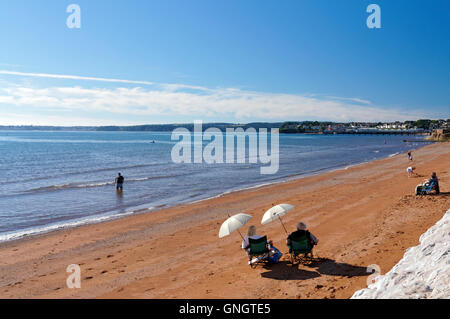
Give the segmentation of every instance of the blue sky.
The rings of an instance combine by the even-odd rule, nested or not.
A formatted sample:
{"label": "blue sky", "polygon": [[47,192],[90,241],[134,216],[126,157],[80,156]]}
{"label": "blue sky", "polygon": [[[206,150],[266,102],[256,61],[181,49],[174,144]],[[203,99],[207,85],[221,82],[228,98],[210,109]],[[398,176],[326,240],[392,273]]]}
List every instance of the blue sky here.
{"label": "blue sky", "polygon": [[[424,118],[450,118],[450,4],[448,0],[414,1],[356,0],[340,1],[330,0],[260,1],[178,0],[52,1],[0,0],[0,124],[71,125],[93,125],[189,122],[194,120],[239,122],[296,120],[371,121],[402,120]],[[366,27],[367,5],[377,3],[381,9],[381,29],[370,29]],[[68,29],[66,8],[73,2],[81,7],[81,29]]]}

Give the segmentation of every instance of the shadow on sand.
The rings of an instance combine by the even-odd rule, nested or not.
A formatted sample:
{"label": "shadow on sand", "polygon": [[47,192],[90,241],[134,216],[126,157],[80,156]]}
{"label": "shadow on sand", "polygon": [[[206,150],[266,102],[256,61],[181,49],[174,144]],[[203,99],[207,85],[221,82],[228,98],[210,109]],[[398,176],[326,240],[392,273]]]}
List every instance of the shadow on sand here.
{"label": "shadow on sand", "polygon": [[320,274],[315,271],[311,271],[298,268],[298,265],[293,266],[287,261],[281,261],[276,264],[271,264],[263,266],[266,269],[268,269],[268,271],[261,274],[261,277],[273,279],[278,280],[305,280],[320,277]]}
{"label": "shadow on sand", "polygon": [[450,196],[450,192],[441,192],[438,194],[437,194],[433,192],[434,193],[430,193],[425,195],[419,195],[417,196],[432,197],[446,197]]}
{"label": "shadow on sand", "polygon": [[433,195],[438,197],[440,196],[447,197],[445,196],[450,196],[450,192],[440,192],[439,194],[435,194]]}
{"label": "shadow on sand", "polygon": [[[300,269],[298,264],[293,266],[287,261],[281,261],[277,264],[271,264],[262,266],[269,271],[261,273],[261,277],[279,280],[303,280],[312,279],[323,275],[347,277],[348,278],[359,276],[367,276],[371,274],[367,272],[367,267],[356,266],[345,263],[339,263],[333,260],[325,258],[320,258],[303,265]],[[303,268],[306,267],[313,269],[311,270],[307,270]]]}
{"label": "shadow on sand", "polygon": [[321,258],[321,259],[305,265],[307,267],[314,268],[318,273],[326,275],[335,276],[347,277],[349,278],[357,276],[367,276],[371,274],[367,272],[367,267],[356,266],[345,263],[339,263],[331,259],[325,258]]}

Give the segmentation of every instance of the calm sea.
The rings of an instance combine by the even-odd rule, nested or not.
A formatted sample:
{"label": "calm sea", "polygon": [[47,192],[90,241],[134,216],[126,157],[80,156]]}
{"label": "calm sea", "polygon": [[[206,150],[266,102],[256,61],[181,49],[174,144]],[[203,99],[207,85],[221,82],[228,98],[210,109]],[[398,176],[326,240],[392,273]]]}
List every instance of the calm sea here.
{"label": "calm sea", "polygon": [[[403,139],[413,140],[419,137],[350,135],[280,135],[280,168],[276,175],[260,175],[260,164],[228,164],[174,164],[171,159],[171,151],[176,142],[171,140],[171,132],[54,132],[32,131],[0,131],[0,242],[64,227],[70,227],[138,213],[145,209],[153,209],[210,198],[232,191],[336,169],[385,157],[419,147],[425,143],[404,143]],[[114,179],[119,171],[126,179],[122,196],[115,192]]]}

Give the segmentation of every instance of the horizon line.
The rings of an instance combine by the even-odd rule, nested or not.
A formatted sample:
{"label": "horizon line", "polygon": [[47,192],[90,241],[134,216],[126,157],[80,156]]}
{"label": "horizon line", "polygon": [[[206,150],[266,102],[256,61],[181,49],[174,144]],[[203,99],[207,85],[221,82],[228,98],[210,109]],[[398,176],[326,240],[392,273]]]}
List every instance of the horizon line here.
{"label": "horizon line", "polygon": [[[219,124],[242,125],[246,125],[258,123],[263,124],[282,124],[292,122],[296,123],[311,122],[326,123],[343,124],[358,123],[373,124],[382,123],[384,124],[412,122],[416,122],[420,120],[441,121],[446,121],[450,120],[450,119],[436,118],[425,118],[417,120],[406,120],[402,121],[396,120],[391,122],[381,121],[356,121],[338,122],[326,120],[291,120],[270,122],[268,121],[254,121],[242,123],[238,122],[202,122],[202,124]],[[115,124],[107,125],[45,125],[23,124],[8,125],[0,124],[0,127],[23,127],[27,126],[36,127],[43,127],[66,128],[90,128],[113,127],[131,127],[146,126],[169,125],[193,125],[195,121],[185,122],[157,123],[137,124],[119,125]]]}

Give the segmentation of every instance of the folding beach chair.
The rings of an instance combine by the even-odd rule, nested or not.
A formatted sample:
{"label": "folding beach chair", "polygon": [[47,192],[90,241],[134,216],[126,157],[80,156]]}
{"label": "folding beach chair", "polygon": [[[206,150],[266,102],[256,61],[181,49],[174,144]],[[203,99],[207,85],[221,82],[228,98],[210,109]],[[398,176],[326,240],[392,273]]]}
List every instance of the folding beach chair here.
{"label": "folding beach chair", "polygon": [[249,238],[249,246],[250,250],[249,255],[249,264],[252,268],[256,267],[258,263],[265,262],[263,263],[268,262],[269,252],[269,250],[267,240],[267,236],[257,239],[255,239]]}
{"label": "folding beach chair", "polygon": [[435,190],[435,183],[434,181],[427,185],[426,184],[422,185],[418,185],[416,188],[416,195],[426,195],[430,193],[434,190]]}
{"label": "folding beach chair", "polygon": [[291,262],[293,265],[297,261],[301,263],[311,261],[313,260],[313,246],[309,239],[305,234],[305,236],[298,238],[292,238],[290,242],[290,245],[288,245],[290,252]]}

